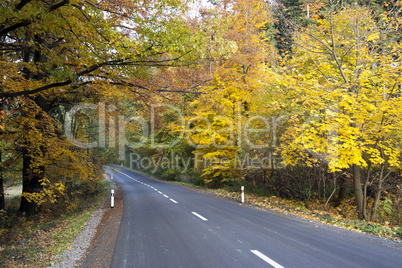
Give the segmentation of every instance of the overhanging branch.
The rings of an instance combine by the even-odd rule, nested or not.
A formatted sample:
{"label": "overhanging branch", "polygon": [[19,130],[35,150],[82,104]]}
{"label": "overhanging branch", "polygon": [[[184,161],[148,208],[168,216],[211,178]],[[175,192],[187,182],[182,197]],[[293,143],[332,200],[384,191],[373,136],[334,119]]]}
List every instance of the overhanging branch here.
{"label": "overhanging branch", "polygon": [[[170,64],[168,63],[178,61],[182,57],[188,53],[186,53],[175,58],[158,61],[147,60],[129,61],[125,61],[121,59],[113,60],[100,63],[94,65],[76,74],[76,79],[67,79],[64,81],[56,82],[45,85],[31,90],[27,90],[15,92],[0,92],[0,98],[5,98],[36,94],[37,93],[54,88],[57,88],[69,85],[77,81],[81,77],[90,74],[99,69],[106,66],[138,66],[171,67],[191,65],[195,63],[177,64]],[[185,90],[180,90],[184,93]],[[195,93],[193,92],[186,92],[189,93]]]}

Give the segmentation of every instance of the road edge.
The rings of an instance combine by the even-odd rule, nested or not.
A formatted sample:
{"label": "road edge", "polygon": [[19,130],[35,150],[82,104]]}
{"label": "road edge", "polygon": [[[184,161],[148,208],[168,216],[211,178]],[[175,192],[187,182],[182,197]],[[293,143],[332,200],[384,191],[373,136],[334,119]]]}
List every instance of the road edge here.
{"label": "road edge", "polygon": [[110,198],[106,199],[102,207],[105,212],[104,213],[101,221],[97,227],[96,234],[92,240],[91,245],[87,250],[83,258],[78,262],[76,267],[86,268],[101,267],[110,267],[112,260],[115,246],[123,212],[123,192],[121,187],[115,180],[109,180],[110,185],[110,189],[115,191],[114,208],[110,208]]}

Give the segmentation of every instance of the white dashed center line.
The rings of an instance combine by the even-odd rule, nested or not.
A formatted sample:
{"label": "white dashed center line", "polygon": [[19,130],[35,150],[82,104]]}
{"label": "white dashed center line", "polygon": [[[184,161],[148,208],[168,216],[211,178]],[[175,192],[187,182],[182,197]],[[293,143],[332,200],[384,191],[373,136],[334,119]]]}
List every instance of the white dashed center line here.
{"label": "white dashed center line", "polygon": [[251,252],[263,260],[268,263],[272,266],[276,268],[285,268],[279,264],[268,257],[257,250],[251,250]]}
{"label": "white dashed center line", "polygon": [[[275,268],[284,268],[284,267],[276,262],[257,250],[251,250],[251,252],[269,264]],[[135,179],[128,175],[120,171],[120,173],[128,177],[134,181],[139,183],[150,188],[154,190],[165,197],[166,198],[167,198],[172,202],[176,204],[178,203],[178,202],[168,196],[169,195],[164,194],[156,188],[150,185]],[[208,219],[195,212],[192,212],[193,215],[204,221],[208,221]],[[238,242],[242,244],[243,242],[239,240],[237,240]],[[217,226],[216,227],[217,229],[221,229]]]}
{"label": "white dashed center line", "polygon": [[154,190],[165,197],[166,198],[167,198],[172,202],[176,204],[178,203],[178,202],[171,198],[169,198],[169,196],[165,194],[164,194],[156,188],[148,184],[142,182],[120,171],[118,171],[122,174],[126,176],[132,180],[141,184],[150,188]]}
{"label": "white dashed center line", "polygon": [[209,220],[195,212],[192,212],[192,214],[196,216],[202,220],[204,221],[208,221]]}

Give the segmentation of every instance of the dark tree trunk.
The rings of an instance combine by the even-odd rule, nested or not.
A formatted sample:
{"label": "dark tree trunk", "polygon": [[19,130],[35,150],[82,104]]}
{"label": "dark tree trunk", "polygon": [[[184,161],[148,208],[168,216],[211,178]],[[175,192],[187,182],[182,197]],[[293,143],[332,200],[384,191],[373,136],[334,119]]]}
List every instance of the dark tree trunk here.
{"label": "dark tree trunk", "polygon": [[[45,117],[48,112],[49,112],[50,108],[48,101],[40,96],[33,99],[37,106],[39,111],[32,118],[32,122],[35,122],[33,126],[26,126],[25,133],[24,135],[29,135],[23,139],[24,146],[22,150],[23,166],[22,176],[23,178],[23,186],[22,193],[40,193],[43,189],[43,185],[41,185],[41,180],[43,179],[45,172],[45,166],[41,163],[44,159],[46,154],[46,140],[49,134],[48,131],[50,127]],[[26,217],[32,216],[38,212],[39,208],[35,202],[30,202],[22,195],[19,212],[25,212]],[[33,140],[29,137],[31,128],[34,128],[40,132],[43,140]],[[34,143],[42,143],[41,147]]]}
{"label": "dark tree trunk", "polygon": [[[44,168],[32,169],[32,163],[34,160],[32,156],[29,152],[27,148],[23,148],[23,186],[22,193],[37,193],[42,191],[43,187],[40,181],[43,177],[44,172]],[[28,217],[32,216],[38,212],[39,208],[35,202],[31,202],[22,195],[19,211],[24,214]]]}
{"label": "dark tree trunk", "polygon": [[347,186],[347,182],[346,179],[341,177],[340,184],[339,188],[340,187],[337,199],[335,201],[335,207],[338,207],[344,199],[346,195]]}
{"label": "dark tree trunk", "polygon": [[3,178],[3,168],[2,164],[1,151],[0,154],[0,210],[5,209],[5,200],[4,195]]}

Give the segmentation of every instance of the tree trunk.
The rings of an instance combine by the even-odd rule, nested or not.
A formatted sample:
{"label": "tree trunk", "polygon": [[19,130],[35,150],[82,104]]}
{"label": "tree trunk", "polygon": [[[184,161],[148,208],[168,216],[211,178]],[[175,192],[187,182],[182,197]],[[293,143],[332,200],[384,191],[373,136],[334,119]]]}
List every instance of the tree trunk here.
{"label": "tree trunk", "polygon": [[361,181],[361,175],[360,166],[355,165],[354,164],[352,168],[353,172],[353,177],[354,191],[356,199],[358,214],[359,219],[367,219],[367,214],[364,208],[364,204],[363,203],[364,199]]}
{"label": "tree trunk", "polygon": [[[46,146],[46,140],[49,134],[48,132],[51,127],[45,117],[50,108],[48,101],[41,96],[37,96],[33,100],[37,106],[38,111],[33,115],[25,115],[29,116],[32,125],[28,125],[24,126],[24,131],[22,139],[23,146],[22,150],[23,168],[22,173],[23,185],[22,194],[40,193],[43,189],[43,185],[41,185],[41,181],[44,177],[45,173],[45,167],[43,163],[45,158]],[[29,217],[35,215],[39,210],[39,208],[35,202],[30,202],[26,197],[22,196],[19,211]],[[32,130],[38,131],[41,135],[39,139],[32,139],[30,136]]]}
{"label": "tree trunk", "polygon": [[379,189],[376,193],[375,200],[373,206],[371,210],[371,215],[370,219],[371,221],[375,221],[377,216],[377,211],[379,204],[381,195],[381,191]]}
{"label": "tree trunk", "polygon": [[1,151],[0,153],[0,210],[6,209],[5,208],[5,200],[4,195],[3,178],[3,168],[2,164]]}
{"label": "tree trunk", "polygon": [[339,191],[337,199],[335,201],[335,207],[338,207],[344,199],[346,195],[347,184],[347,180],[345,178],[341,177],[340,177],[341,180],[340,181]]}
{"label": "tree trunk", "polygon": [[[37,193],[42,191],[43,187],[40,181],[43,177],[44,171],[44,167],[37,169],[32,169],[32,162],[34,161],[32,155],[29,153],[27,148],[23,148],[23,186],[22,193]],[[22,195],[19,211],[29,217],[34,215],[38,212],[39,208],[35,202],[30,202]]]}
{"label": "tree trunk", "polygon": [[379,175],[379,179],[378,186],[376,191],[375,200],[371,210],[371,213],[370,220],[374,222],[377,216],[377,210],[379,205],[382,189],[382,183],[384,179],[384,172],[385,166],[383,163],[381,166],[381,170]]}

